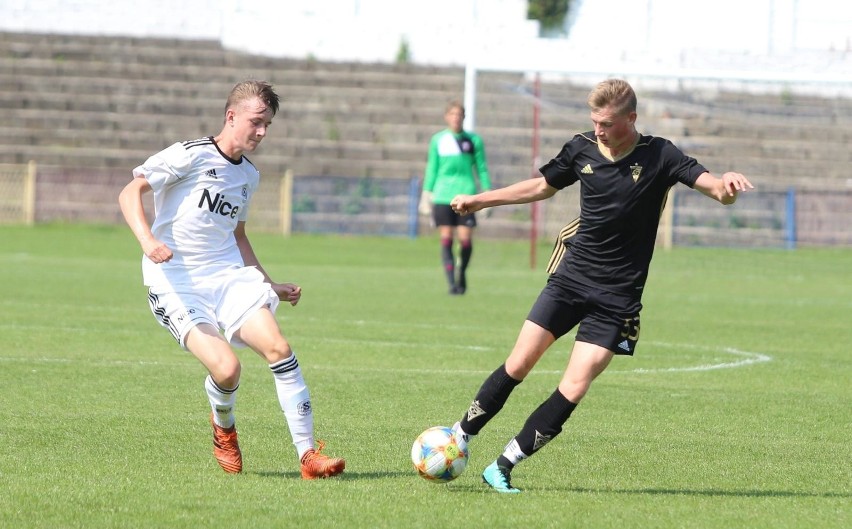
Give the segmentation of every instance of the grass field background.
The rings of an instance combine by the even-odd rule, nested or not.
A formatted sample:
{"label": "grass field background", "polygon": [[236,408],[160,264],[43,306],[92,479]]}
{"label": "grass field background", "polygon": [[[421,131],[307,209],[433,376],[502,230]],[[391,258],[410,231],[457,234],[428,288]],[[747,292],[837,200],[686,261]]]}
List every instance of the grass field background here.
{"label": "grass field background", "polygon": [[[127,228],[53,225],[33,228],[0,226],[0,382],[3,419],[0,428],[0,528],[108,528],[441,527],[843,528],[852,526],[852,357],[852,249],[761,250],[681,249],[656,254],[645,295],[641,337],[635,358],[616,358],[566,425],[562,436],[517,468],[512,478],[525,494],[508,497],[490,492],[478,476],[557,383],[572,343],[570,335],[556,344],[473,444],[469,470],[449,485],[434,485],[416,476],[409,460],[410,442],[426,427],[457,421],[485,377],[503,361],[546,275],[529,267],[529,243],[477,240],[467,296],[448,297],[440,268],[436,238],[414,239],[252,235],[255,249],[273,277],[301,284],[305,292],[298,307],[281,306],[278,319],[296,351],[312,393],[318,437],[326,440],[328,453],[347,457],[347,472],[338,479],[303,482],[268,371],[259,357],[245,349],[237,415],[246,471],[240,476],[224,475],[213,459],[202,366],[153,321],[141,283],[140,251]],[[545,263],[549,241],[539,247],[539,263]]]}

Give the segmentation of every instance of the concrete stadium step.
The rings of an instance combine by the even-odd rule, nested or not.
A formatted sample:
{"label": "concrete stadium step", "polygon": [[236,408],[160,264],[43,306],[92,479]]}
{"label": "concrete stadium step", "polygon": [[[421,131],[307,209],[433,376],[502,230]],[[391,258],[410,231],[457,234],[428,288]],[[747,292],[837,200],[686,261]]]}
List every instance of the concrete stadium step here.
{"label": "concrete stadium step", "polygon": [[[296,173],[404,178],[423,174],[428,138],[442,128],[445,102],[463,96],[464,72],[461,68],[441,68],[387,64],[329,63],[253,56],[222,49],[218,42],[134,38],[0,33],[0,106],[8,118],[0,129],[0,163],[24,163],[32,158],[43,164],[66,164],[72,167],[114,167],[127,171],[149,155],[173,142],[217,133],[220,126],[224,95],[236,81],[249,77],[268,77],[282,96],[281,110],[266,141],[253,159],[265,174],[295,169]],[[848,165],[852,128],[848,124],[852,102],[845,100],[719,92],[714,94],[642,92],[639,129],[667,136],[717,173],[729,169],[751,174],[769,174],[774,181],[814,177],[848,178],[843,170]],[[522,73],[480,73],[475,129],[484,137],[493,181],[506,184],[529,175],[532,168],[532,78]],[[589,89],[546,77],[542,82],[541,157],[549,160],[574,133],[591,128],[585,99]]]}
{"label": "concrete stadium step", "polygon": [[[390,88],[418,90],[458,91],[460,96],[464,77],[463,71],[459,68],[454,70],[438,70],[431,68],[416,70],[414,66],[401,65],[393,69],[369,65],[347,68],[306,67],[307,62],[300,65],[291,61],[271,62],[262,66],[251,64],[252,55],[245,55],[216,66],[212,77],[217,80],[226,80],[229,85],[246,78],[265,78],[271,82],[284,84],[295,83],[317,86],[328,85],[357,88]],[[132,53],[107,59],[89,56],[73,57],[46,57],[16,58],[4,53],[0,58],[0,70],[16,75],[65,75],[81,77],[118,78],[127,81],[151,79],[164,79],[200,83],[211,78],[211,66],[202,62],[197,63],[187,58],[177,62],[159,61],[144,61],[145,56]]]}

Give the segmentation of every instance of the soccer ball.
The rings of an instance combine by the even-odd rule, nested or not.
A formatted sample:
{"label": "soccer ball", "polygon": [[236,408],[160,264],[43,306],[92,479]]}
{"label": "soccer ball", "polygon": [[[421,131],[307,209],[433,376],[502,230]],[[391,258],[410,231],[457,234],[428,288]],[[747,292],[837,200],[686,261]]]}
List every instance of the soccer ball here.
{"label": "soccer ball", "polygon": [[458,446],[451,429],[447,427],[438,426],[429,428],[423,432],[415,439],[411,451],[411,456],[413,464],[420,476],[430,481],[445,483],[455,479],[463,472],[467,465],[469,454],[467,448],[462,449]]}

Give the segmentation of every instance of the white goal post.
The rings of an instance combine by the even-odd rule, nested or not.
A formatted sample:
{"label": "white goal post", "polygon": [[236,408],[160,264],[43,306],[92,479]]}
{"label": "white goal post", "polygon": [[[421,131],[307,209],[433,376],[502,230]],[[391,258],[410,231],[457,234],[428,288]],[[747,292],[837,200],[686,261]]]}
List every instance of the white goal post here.
{"label": "white goal post", "polygon": [[[594,61],[594,57],[582,58],[574,51],[546,49],[543,44],[540,50],[535,45],[525,50],[523,64],[514,64],[510,54],[490,52],[490,58],[476,57],[466,63],[464,80],[465,130],[476,130],[477,118],[478,89],[481,73],[511,73],[524,75],[533,87],[526,94],[527,100],[532,99],[532,145],[530,151],[530,175],[534,176],[541,164],[539,157],[539,142],[542,134],[538,116],[543,102],[548,103],[546,94],[543,98],[539,90],[542,77],[567,84],[584,85],[590,89],[598,82],[606,78],[617,77],[627,79],[637,90],[699,90],[714,91],[725,90],[755,93],[798,93],[816,95],[835,95],[847,92],[852,84],[852,76],[844,73],[825,72],[769,71],[753,71],[689,68],[679,68],[633,63]],[[532,204],[530,211],[530,266],[536,268],[536,248],[540,236],[551,238],[557,234],[561,226],[573,219],[567,217],[574,211],[579,214],[577,191],[569,188],[550,200]],[[672,207],[675,198],[671,193],[661,221],[659,242],[663,248],[670,248],[673,242]],[[547,57],[554,57],[567,66],[557,67]],[[564,131],[573,134],[576,130]]]}

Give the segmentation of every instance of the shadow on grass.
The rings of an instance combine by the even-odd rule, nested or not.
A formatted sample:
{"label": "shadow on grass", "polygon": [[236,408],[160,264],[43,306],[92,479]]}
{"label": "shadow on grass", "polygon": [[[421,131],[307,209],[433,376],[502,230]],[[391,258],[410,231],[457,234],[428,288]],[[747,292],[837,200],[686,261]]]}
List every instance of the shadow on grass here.
{"label": "shadow on grass", "polygon": [[[823,492],[764,490],[729,490],[707,489],[676,489],[654,488],[618,489],[570,487],[528,487],[518,484],[519,488],[526,492],[552,492],[586,494],[614,494],[662,496],[666,495],[681,496],[732,497],[801,498],[851,498],[852,494],[839,492]],[[447,487],[452,492],[478,492],[483,490],[491,492],[484,486],[464,485]]]}
{"label": "shadow on grass", "polygon": [[655,495],[715,496],[732,497],[814,497],[837,498],[850,498],[852,494],[836,492],[818,492],[771,490],[730,490],[708,489],[676,489],[654,488],[630,489],[595,489],[587,488],[567,487],[561,489],[570,492],[597,494],[601,493],[624,494]]}
{"label": "shadow on grass", "polygon": [[[400,471],[394,472],[361,472],[345,470],[342,474],[328,479],[344,481],[371,480],[412,476],[412,472],[404,472]],[[301,479],[300,472],[283,472],[259,471],[257,472],[245,472],[247,473],[262,477],[288,479]]]}
{"label": "shadow on grass", "polygon": [[[662,496],[667,495],[678,496],[735,497],[798,498],[852,498],[852,493],[838,492],[817,492],[773,490],[744,490],[651,488],[619,489],[575,487],[566,486],[546,487],[524,487],[518,484],[522,491],[538,493],[558,492],[562,493],[591,494],[613,494]],[[372,480],[405,477],[417,477],[408,472],[399,471],[381,472],[364,472],[346,471],[342,474],[329,479],[344,481]],[[494,492],[482,483],[451,482],[449,483],[434,483],[434,487],[444,487],[449,493],[492,493]],[[275,472],[264,471],[249,473],[262,477],[289,479],[301,479],[299,472]]]}

